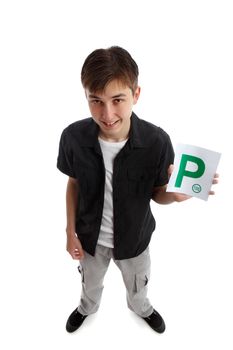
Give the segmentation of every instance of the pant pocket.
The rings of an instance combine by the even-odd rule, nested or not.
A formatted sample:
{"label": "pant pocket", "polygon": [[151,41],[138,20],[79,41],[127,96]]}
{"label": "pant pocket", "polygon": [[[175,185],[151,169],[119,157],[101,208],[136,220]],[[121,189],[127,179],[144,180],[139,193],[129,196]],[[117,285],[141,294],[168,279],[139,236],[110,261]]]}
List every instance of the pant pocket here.
{"label": "pant pocket", "polygon": [[146,287],[149,281],[149,279],[147,275],[143,274],[137,274],[135,277],[135,293],[139,293],[143,291]]}
{"label": "pant pocket", "polygon": [[81,265],[79,265],[78,268],[78,272],[79,272],[81,276],[81,280],[83,284],[85,283],[84,272],[84,271]]}

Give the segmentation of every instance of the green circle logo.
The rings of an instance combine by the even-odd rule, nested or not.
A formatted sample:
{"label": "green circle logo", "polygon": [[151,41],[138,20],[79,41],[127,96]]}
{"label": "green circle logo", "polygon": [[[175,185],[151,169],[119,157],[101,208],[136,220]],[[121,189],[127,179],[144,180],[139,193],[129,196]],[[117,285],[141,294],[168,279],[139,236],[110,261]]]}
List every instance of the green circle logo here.
{"label": "green circle logo", "polygon": [[198,184],[194,184],[192,187],[193,192],[198,193],[200,193],[202,189],[200,185]]}

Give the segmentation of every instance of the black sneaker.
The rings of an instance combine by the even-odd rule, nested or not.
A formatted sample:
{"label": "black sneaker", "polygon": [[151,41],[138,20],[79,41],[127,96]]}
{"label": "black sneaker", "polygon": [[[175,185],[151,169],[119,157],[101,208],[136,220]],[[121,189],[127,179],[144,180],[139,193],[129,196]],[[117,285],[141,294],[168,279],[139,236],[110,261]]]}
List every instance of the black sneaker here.
{"label": "black sneaker", "polygon": [[77,309],[75,309],[71,314],[68,319],[66,324],[66,328],[67,332],[71,333],[75,331],[81,326],[85,319],[88,315],[83,315],[77,311],[79,310]]}
{"label": "black sneaker", "polygon": [[152,314],[145,318],[143,318],[153,330],[159,333],[163,333],[165,330],[165,325],[164,321],[160,315],[155,309]]}

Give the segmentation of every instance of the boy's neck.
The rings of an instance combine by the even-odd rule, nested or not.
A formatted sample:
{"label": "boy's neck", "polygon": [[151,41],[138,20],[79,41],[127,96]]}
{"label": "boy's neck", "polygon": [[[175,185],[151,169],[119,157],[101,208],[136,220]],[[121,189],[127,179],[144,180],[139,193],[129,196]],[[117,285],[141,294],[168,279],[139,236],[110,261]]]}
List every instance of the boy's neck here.
{"label": "boy's neck", "polygon": [[120,142],[124,141],[128,139],[128,135],[124,137],[115,137],[117,136],[111,137],[107,136],[100,134],[99,133],[99,138],[105,141],[110,142]]}

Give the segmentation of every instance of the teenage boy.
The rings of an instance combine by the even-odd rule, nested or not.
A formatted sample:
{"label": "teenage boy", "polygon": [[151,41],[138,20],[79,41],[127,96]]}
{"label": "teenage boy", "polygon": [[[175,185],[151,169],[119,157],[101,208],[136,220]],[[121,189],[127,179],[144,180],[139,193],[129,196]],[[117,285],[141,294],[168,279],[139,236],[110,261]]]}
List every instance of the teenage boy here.
{"label": "teenage boy", "polygon": [[81,79],[92,117],[73,123],[64,130],[61,136],[57,166],[59,170],[69,176],[66,195],[67,215],[67,250],[74,259],[80,260],[80,270],[82,278],[82,292],[79,305],[67,319],[66,330],[71,333],[79,328],[87,316],[97,311],[99,307],[103,288],[103,281],[111,259],[121,271],[127,292],[128,307],[147,322],[152,329],[160,333],[165,331],[165,323],[161,316],[153,307],[147,297],[147,289],[150,273],[150,258],[148,245],[155,227],[155,221],[150,208],[151,199],[160,204],[184,201],[190,197],[182,194],[165,192],[174,158],[173,148],[169,136],[160,128],[137,117],[132,110],[140,95],[140,88],[138,84],[138,66],[126,49],[114,46],[107,49],[98,49],[91,53],[84,62],[81,73]]}

